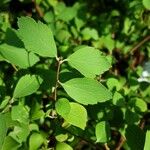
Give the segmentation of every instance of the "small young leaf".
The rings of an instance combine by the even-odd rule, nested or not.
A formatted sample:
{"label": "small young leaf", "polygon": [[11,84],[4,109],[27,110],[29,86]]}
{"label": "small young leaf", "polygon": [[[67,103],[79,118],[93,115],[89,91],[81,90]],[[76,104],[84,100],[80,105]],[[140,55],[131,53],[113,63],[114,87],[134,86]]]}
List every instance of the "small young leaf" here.
{"label": "small young leaf", "polygon": [[56,146],[56,150],[73,150],[73,148],[69,145],[63,142],[61,143],[62,142],[58,142]]}
{"label": "small young leaf", "polygon": [[97,142],[105,143],[108,142],[109,138],[110,140],[110,127],[108,123],[109,122],[103,121],[99,122],[96,126],[96,133],[95,131],[96,134]]}
{"label": "small young leaf", "polygon": [[85,108],[81,105],[77,103],[70,102],[69,104],[69,101],[67,99],[63,98],[61,100],[60,98],[56,104],[56,110],[58,113],[60,115],[69,123],[73,125],[82,129],[84,129],[86,125],[87,119],[87,112]]}
{"label": "small young leaf", "polygon": [[144,150],[150,150],[150,142],[149,141],[150,137],[150,133],[149,129],[146,133],[145,143],[144,148]]}
{"label": "small young leaf", "polygon": [[97,75],[99,75],[103,73],[108,70],[111,66],[109,62],[108,61],[105,56],[102,56],[100,52],[96,49],[92,47],[84,46],[80,48],[74,53],[68,57],[68,61],[71,66],[76,69],[86,77],[93,78]]}
{"label": "small young leaf", "polygon": [[112,97],[112,95],[110,91],[100,83],[92,79],[86,78],[75,78],[63,83],[61,83],[61,84],[69,96],[73,98],[76,101],[82,104],[86,104],[84,105],[91,104],[96,104],[98,102],[104,102],[111,99]]}
{"label": "small young leaf", "polygon": [[39,148],[42,144],[44,141],[44,140],[41,134],[37,133],[33,133],[30,137],[29,142],[29,150],[35,150],[39,149]]}
{"label": "small young leaf", "polygon": [[34,75],[30,76],[32,75],[26,75],[22,77],[21,78],[18,82],[15,88],[13,96],[14,98],[18,98],[26,96],[31,94],[35,92],[36,92],[43,80],[38,76]]}
{"label": "small young leaf", "polygon": [[6,44],[2,44],[1,46],[0,44],[0,54],[2,58],[3,56],[3,59],[11,63],[20,67],[21,68],[25,68],[33,66],[35,63],[39,61],[38,55],[37,57],[36,55],[32,53],[28,53],[24,48],[20,48],[12,46]]}
{"label": "small young leaf", "polygon": [[47,57],[55,57],[57,56],[57,52],[56,45],[54,40],[53,35],[49,27],[44,24],[43,23],[39,21],[38,23],[33,19],[29,17],[22,17],[18,19],[18,27],[19,25],[18,34],[20,38],[21,38],[24,43],[25,47],[28,51],[31,51],[40,55],[40,56]]}
{"label": "small young leaf", "polygon": [[68,136],[68,134],[60,134],[56,136],[55,137],[58,142],[63,142],[67,140]]}

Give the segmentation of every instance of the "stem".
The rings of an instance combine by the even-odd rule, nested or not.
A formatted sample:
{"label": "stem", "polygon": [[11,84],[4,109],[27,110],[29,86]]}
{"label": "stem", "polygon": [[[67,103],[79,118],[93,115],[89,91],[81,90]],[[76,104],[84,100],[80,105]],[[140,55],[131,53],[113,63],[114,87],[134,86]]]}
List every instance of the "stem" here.
{"label": "stem", "polygon": [[132,53],[138,49],[140,47],[146,42],[149,40],[150,40],[150,35],[148,36],[147,36],[140,42],[133,47],[130,51]]}
{"label": "stem", "polygon": [[115,150],[120,150],[121,149],[123,145],[126,140],[124,136],[121,136],[120,140],[119,141],[118,145]]}
{"label": "stem", "polygon": [[36,2],[37,1],[33,0],[32,1],[34,4],[36,11],[41,18],[44,16],[42,11],[41,10],[39,6]]}
{"label": "stem", "polygon": [[15,71],[19,71],[18,70],[14,64],[12,64],[12,68],[13,67]]}
{"label": "stem", "polygon": [[110,149],[107,144],[107,143],[104,144],[105,150],[110,150]]}
{"label": "stem", "polygon": [[56,78],[56,82],[54,92],[54,99],[56,102],[57,98],[57,90],[59,82],[59,79],[60,67],[63,61],[61,57],[60,58],[56,58],[56,59],[58,63],[57,71]]}

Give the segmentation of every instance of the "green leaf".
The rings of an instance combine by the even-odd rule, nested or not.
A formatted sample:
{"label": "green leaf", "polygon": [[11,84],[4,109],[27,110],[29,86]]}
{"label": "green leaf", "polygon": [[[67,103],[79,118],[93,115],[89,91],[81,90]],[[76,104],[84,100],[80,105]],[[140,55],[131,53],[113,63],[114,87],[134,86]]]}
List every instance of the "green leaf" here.
{"label": "green leaf", "polygon": [[56,150],[73,150],[73,148],[69,145],[65,143],[61,142],[63,143],[58,142],[56,146]]}
{"label": "green leaf", "polygon": [[41,134],[37,133],[33,133],[30,137],[29,142],[29,150],[35,150],[39,149],[42,144],[44,141],[44,140]]}
{"label": "green leaf", "polygon": [[108,70],[111,66],[109,62],[108,61],[105,56],[102,56],[100,52],[96,49],[92,47],[84,46],[83,47],[79,47],[79,49],[74,53],[68,57],[68,61],[71,66],[76,69],[85,76],[90,78],[94,78],[97,75],[99,75],[103,73]]}
{"label": "green leaf", "polygon": [[143,150],[144,146],[144,142],[145,136],[144,132],[137,126],[135,125],[129,125],[126,130],[125,136],[126,136],[128,146],[132,149],[130,150]]}
{"label": "green leaf", "polygon": [[87,112],[85,108],[81,105],[77,103],[70,102],[69,104],[69,101],[67,99],[63,98],[61,99],[59,99],[56,104],[56,109],[57,113],[63,117],[66,121],[72,125],[73,125],[82,129],[84,129],[86,125],[87,119]]}
{"label": "green leaf", "polygon": [[81,105],[76,103],[71,102],[70,104],[71,108],[69,113],[65,118],[65,120],[69,123],[82,129],[85,129],[87,120],[87,112],[85,108]]}
{"label": "green leaf", "polygon": [[149,10],[150,10],[150,1],[148,0],[144,0],[142,1],[145,8]]}
{"label": "green leaf", "polygon": [[17,150],[20,145],[20,144],[11,137],[9,136],[8,135],[5,139],[3,146],[1,150]]}
{"label": "green leaf", "polygon": [[66,117],[69,113],[71,108],[69,101],[65,98],[60,98],[62,99],[59,99],[55,105],[57,113],[61,115],[62,117]]}
{"label": "green leaf", "polygon": [[150,133],[149,129],[146,133],[145,143],[144,148],[144,150],[150,150],[150,142],[149,141],[150,137]]}
{"label": "green leaf", "polygon": [[96,132],[95,130],[97,141],[95,142],[99,142],[104,143],[108,142],[108,141],[110,138],[110,127],[108,123],[109,122],[103,121],[102,121],[97,124],[96,125]]}
{"label": "green leaf", "polygon": [[0,148],[1,150],[5,137],[7,132],[7,128],[5,118],[3,114],[0,114]]}
{"label": "green leaf", "polygon": [[32,105],[30,111],[30,117],[32,121],[35,120],[39,119],[43,117],[44,117],[45,113],[44,112],[41,108],[42,107],[40,103],[38,103],[38,102],[35,98],[32,102]]}
{"label": "green leaf", "polygon": [[88,28],[89,27],[85,28],[81,31],[81,33],[83,36],[83,40],[90,40],[91,39],[98,40],[98,36],[99,38],[98,33],[96,29]]}
{"label": "green leaf", "polygon": [[11,116],[12,120],[15,120],[20,122],[21,123],[27,123],[29,120],[29,111],[22,105],[15,105],[17,106],[13,106],[11,112]]}
{"label": "green leaf", "polygon": [[116,91],[113,96],[113,104],[119,106],[125,106],[125,102],[124,98],[120,93]]}
{"label": "green leaf", "polygon": [[60,134],[56,136],[55,135],[56,140],[60,142],[63,142],[67,140],[68,136],[68,134]]}
{"label": "green leaf", "polygon": [[15,88],[13,95],[14,98],[18,98],[23,97],[29,95],[30,95],[35,92],[37,91],[40,86],[40,85],[42,82],[43,81],[42,78],[38,77],[40,76],[32,75],[33,76],[29,75],[26,75],[22,77],[21,78],[18,82]]}
{"label": "green leaf", "polygon": [[18,19],[18,27],[19,25],[18,34],[20,38],[21,38],[24,43],[25,47],[28,51],[31,51],[40,55],[40,56],[47,57],[55,57],[57,56],[57,52],[56,45],[54,40],[53,35],[49,27],[44,24],[43,23],[39,21],[38,23],[33,19],[29,17],[22,17]]}
{"label": "green leaf", "polygon": [[122,87],[121,83],[119,82],[120,81],[115,78],[108,78],[107,83],[106,83],[109,89],[112,90],[115,88],[118,92]]}
{"label": "green leaf", "polygon": [[92,79],[86,78],[75,78],[63,83],[61,83],[61,84],[69,96],[79,103],[87,105],[88,104],[96,104],[98,102],[104,102],[111,99],[112,97],[112,95],[110,91],[100,83]]}
{"label": "green leaf", "polygon": [[73,7],[67,7],[63,4],[65,3],[58,3],[57,7],[56,7],[58,15],[57,15],[56,19],[59,19],[64,21],[67,22],[73,19],[73,17],[74,19],[77,14],[77,9],[75,4]]}
{"label": "green leaf", "polygon": [[26,141],[29,134],[30,133],[29,124],[24,123],[20,123],[22,124],[15,126],[13,131],[9,133],[9,137],[10,136],[14,139],[19,143],[25,142]]}
{"label": "green leaf", "polygon": [[2,57],[5,61],[9,61],[8,62],[20,67],[21,68],[25,68],[33,66],[35,63],[39,61],[38,55],[37,57],[36,55],[32,53],[28,53],[24,48],[20,48],[12,46],[6,44],[2,44],[1,46],[0,44],[0,57]]}
{"label": "green leaf", "polygon": [[135,106],[135,111],[142,112],[146,112],[147,110],[147,106],[146,102],[142,99],[138,98],[135,99],[135,103],[134,106],[135,104],[134,108]]}

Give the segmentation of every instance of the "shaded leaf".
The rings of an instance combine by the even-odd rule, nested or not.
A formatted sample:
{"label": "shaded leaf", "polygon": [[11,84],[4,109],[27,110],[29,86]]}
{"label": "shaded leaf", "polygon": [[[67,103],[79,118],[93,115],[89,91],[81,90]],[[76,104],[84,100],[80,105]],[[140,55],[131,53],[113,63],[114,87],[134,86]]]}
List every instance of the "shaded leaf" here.
{"label": "shaded leaf", "polygon": [[130,150],[143,150],[144,146],[144,142],[145,136],[144,132],[137,126],[135,125],[129,125],[126,130],[125,136],[126,136],[128,146],[132,149]]}

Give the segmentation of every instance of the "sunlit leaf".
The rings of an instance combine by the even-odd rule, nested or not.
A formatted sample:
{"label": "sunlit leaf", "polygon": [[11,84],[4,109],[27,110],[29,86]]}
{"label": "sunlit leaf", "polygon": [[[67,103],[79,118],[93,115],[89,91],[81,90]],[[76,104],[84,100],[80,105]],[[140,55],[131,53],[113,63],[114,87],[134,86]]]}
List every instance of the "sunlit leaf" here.
{"label": "sunlit leaf", "polygon": [[104,102],[110,100],[112,97],[112,95],[110,91],[104,86],[100,83],[94,80],[87,78],[75,78],[63,83],[61,83],[61,84],[69,96],[73,98],[74,100],[78,102],[86,105],[89,104],[95,104],[99,102]]}

